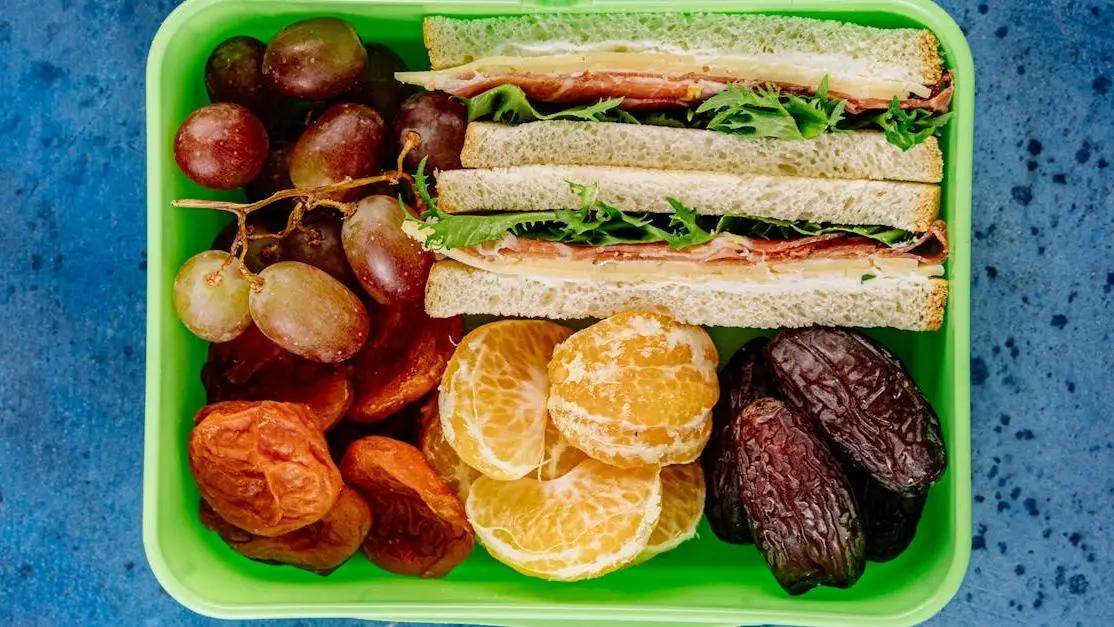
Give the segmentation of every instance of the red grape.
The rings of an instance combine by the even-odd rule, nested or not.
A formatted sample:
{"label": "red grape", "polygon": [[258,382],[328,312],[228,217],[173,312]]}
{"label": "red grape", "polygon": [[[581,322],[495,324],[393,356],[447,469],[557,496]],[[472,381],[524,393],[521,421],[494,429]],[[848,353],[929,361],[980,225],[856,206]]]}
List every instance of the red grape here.
{"label": "red grape", "polygon": [[401,147],[408,131],[416,131],[421,137],[421,144],[406,155],[406,166],[415,170],[423,157],[428,157],[427,168],[439,170],[460,169],[461,165],[460,156],[463,146],[468,122],[466,106],[457,99],[443,92],[416,93],[405,100],[402,105],[395,123],[395,139]]}
{"label": "red grape", "polygon": [[[249,239],[247,251],[244,258],[244,264],[252,273],[259,273],[266,267],[283,259],[281,242],[277,239],[272,237],[267,238]],[[232,246],[239,231],[237,223],[233,222],[224,228],[212,242],[212,249],[228,252]],[[249,232],[273,232],[281,230],[283,225],[267,219],[258,211],[252,213],[248,220]]]}
{"label": "red grape", "polygon": [[342,233],[343,245],[347,260],[363,288],[373,299],[382,304],[395,304],[423,299],[425,286],[434,256],[400,229],[405,216],[398,199],[387,196],[370,196],[359,201],[356,212],[344,222]]}
{"label": "red grape", "polygon": [[368,62],[356,85],[340,97],[342,101],[362,104],[375,109],[390,126],[397,115],[401,103],[417,88],[397,81],[393,74],[408,69],[401,58],[390,49],[381,44],[368,44],[366,48],[368,56]]}
{"label": "red grape", "polygon": [[258,175],[267,159],[268,149],[268,135],[261,121],[245,107],[231,103],[219,103],[202,107],[188,116],[179,129],[175,140],[174,151],[175,159],[182,172],[198,184],[212,189],[227,190],[242,187]]}
{"label": "red grape", "polygon": [[200,253],[189,259],[179,270],[176,276],[173,289],[173,298],[176,311],[183,324],[198,337],[213,342],[226,342],[239,336],[251,323],[248,303],[250,284],[241,273],[239,262],[233,259],[216,284],[210,283],[210,277],[219,270],[229,258],[228,252],[210,250]]}
{"label": "red grape", "polygon": [[251,317],[262,332],[270,339],[284,349],[309,360],[325,363],[334,363],[346,360],[360,350],[369,332],[369,317],[364,305],[348,288],[322,270],[301,262],[283,261],[270,266],[260,274],[264,281],[264,287],[258,291],[252,290],[249,296]]}
{"label": "red grape", "polygon": [[349,23],[335,18],[315,18],[289,25],[275,36],[267,47],[263,60],[263,72],[269,86],[281,94],[307,100],[328,99],[339,95],[352,87],[363,72],[368,60],[367,53],[357,33]]}
{"label": "red grape", "polygon": [[317,209],[303,220],[303,226],[314,230],[321,238],[311,238],[310,234],[300,230],[295,230],[286,237],[282,244],[283,259],[306,263],[323,270],[339,281],[347,285],[355,285],[355,278],[350,267],[341,241],[342,221],[338,215],[330,215],[332,210]]}
{"label": "red grape", "polygon": [[207,62],[205,70],[205,83],[212,102],[230,102],[246,107],[262,119],[269,121],[277,111],[279,98],[267,89],[261,68],[266,45],[253,37],[237,36],[224,41],[213,50]]}
{"label": "red grape", "polygon": [[[313,187],[340,182],[349,177],[354,179],[370,176],[379,171],[385,154],[385,130],[381,115],[366,106],[348,103],[342,103],[330,107],[305,131],[295,146],[290,161],[290,178],[297,187]],[[340,195],[344,198],[356,198],[359,193],[356,189]]]}

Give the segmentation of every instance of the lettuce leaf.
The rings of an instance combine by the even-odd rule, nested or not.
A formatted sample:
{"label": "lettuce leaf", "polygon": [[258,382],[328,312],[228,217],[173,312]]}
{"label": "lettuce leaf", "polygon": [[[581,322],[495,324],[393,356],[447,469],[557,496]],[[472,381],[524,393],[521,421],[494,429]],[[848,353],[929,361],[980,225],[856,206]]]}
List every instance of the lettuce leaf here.
{"label": "lettuce leaf", "polygon": [[523,90],[514,85],[506,84],[465,99],[469,120],[486,119],[513,124],[542,120],[569,120],[610,122],[704,129],[754,137],[769,137],[790,140],[807,140],[824,133],[866,129],[882,129],[888,142],[905,151],[940,133],[951,117],[950,113],[938,114],[925,110],[902,110],[895,99],[888,110],[849,117],[845,115],[845,100],[828,97],[828,82],[825,76],[814,95],[798,95],[781,92],[772,86],[752,88],[739,84],[732,85],[694,108],[645,112],[631,112],[620,108],[623,98],[603,99],[595,104],[556,109],[551,106],[541,112],[531,103]]}
{"label": "lettuce leaf", "polygon": [[[569,183],[579,197],[581,206],[550,211],[505,213],[485,215],[458,215],[446,214],[427,201],[430,208],[422,217],[422,227],[427,234],[426,249],[443,250],[468,247],[504,239],[508,233],[525,238],[591,246],[664,243],[674,249],[682,249],[707,243],[723,232],[764,239],[792,239],[829,233],[845,233],[869,238],[890,246],[897,246],[912,240],[913,233],[883,226],[835,225],[824,223],[780,220],[746,215],[722,216],[699,216],[690,208],[672,198],[666,199],[675,212],[671,214],[629,214],[598,199],[598,188],[593,185]],[[420,197],[426,193],[422,163],[415,179]]]}
{"label": "lettuce leaf", "polygon": [[[621,118],[618,108],[624,99],[618,98],[603,100],[591,105],[576,106],[546,114],[539,111],[530,103],[523,89],[511,84],[505,84],[486,91],[471,98],[462,99],[466,106],[469,121],[490,117],[495,122],[522,123],[540,120],[559,120],[606,121],[609,113]],[[616,119],[615,121],[630,121],[625,119]]]}

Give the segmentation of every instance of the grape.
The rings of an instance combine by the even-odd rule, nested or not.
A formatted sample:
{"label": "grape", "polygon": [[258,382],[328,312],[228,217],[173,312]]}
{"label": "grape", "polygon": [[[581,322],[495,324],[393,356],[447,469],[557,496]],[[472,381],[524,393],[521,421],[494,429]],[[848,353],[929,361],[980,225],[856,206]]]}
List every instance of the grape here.
{"label": "grape", "polygon": [[[342,103],[330,107],[305,131],[295,146],[290,161],[290,178],[297,187],[314,187],[339,182],[348,177],[355,179],[370,176],[379,171],[385,154],[385,126],[379,114],[366,106],[349,103]],[[338,196],[345,198],[360,197],[357,189]]]}
{"label": "grape", "polygon": [[[268,237],[267,238],[253,239],[248,239],[248,249],[244,257],[244,264],[252,273],[259,273],[266,267],[283,259],[282,242],[276,238]],[[212,242],[212,249],[223,251],[230,251],[238,232],[238,224],[234,222],[224,228]],[[274,232],[282,229],[282,224],[276,226],[257,211],[252,213],[247,220],[252,232]]]}
{"label": "grape", "polygon": [[327,99],[340,95],[355,84],[368,62],[367,53],[357,33],[349,23],[335,18],[314,18],[287,26],[275,36],[267,47],[263,60],[263,72],[269,86],[281,94],[307,100]]}
{"label": "grape", "polygon": [[187,328],[197,336],[211,342],[225,342],[236,338],[252,323],[248,305],[250,284],[241,273],[239,261],[233,260],[215,285],[210,283],[210,278],[230,258],[227,252],[211,250],[198,254],[186,261],[176,274],[173,291],[174,305],[179,317]]}
{"label": "grape", "polygon": [[369,332],[369,316],[363,304],[349,289],[322,270],[301,262],[283,261],[270,266],[260,274],[264,281],[263,289],[251,292],[248,299],[252,318],[260,330],[270,339],[284,349],[309,360],[326,363],[340,362],[354,355],[363,345]]}
{"label": "grape", "polygon": [[433,254],[424,250],[418,242],[405,234],[401,229],[405,214],[397,199],[387,196],[370,196],[360,201],[354,214],[344,222],[342,233],[344,251],[355,275],[367,293],[380,304],[393,304],[420,299],[424,296],[425,285],[433,260]]}
{"label": "grape", "polygon": [[238,104],[249,109],[263,120],[271,120],[278,107],[277,97],[266,88],[262,70],[263,55],[267,45],[253,37],[237,36],[226,40],[217,46],[210,55],[205,68],[205,83],[211,102],[228,102]]}
{"label": "grape", "polygon": [[407,67],[400,57],[384,45],[378,44],[370,44],[366,46],[368,62],[361,76],[354,87],[341,96],[343,101],[362,104],[374,109],[391,125],[397,114],[401,103],[417,88],[400,82],[394,79],[395,72],[405,71]]}
{"label": "grape", "polygon": [[258,175],[267,159],[268,151],[268,135],[261,121],[245,107],[231,103],[219,103],[203,107],[191,113],[181,125],[175,138],[174,155],[179,168],[191,179],[201,185],[212,189],[227,190],[242,187]]}
{"label": "grape", "polygon": [[460,155],[463,147],[468,120],[466,107],[457,99],[443,92],[422,92],[409,97],[402,105],[395,123],[395,137],[401,147],[408,131],[415,131],[421,135],[421,144],[406,155],[406,166],[415,170],[423,157],[428,157],[427,168],[441,170],[461,169]]}
{"label": "grape", "polygon": [[318,209],[303,220],[303,225],[316,231],[320,237],[319,241],[311,241],[311,235],[296,229],[283,241],[282,250],[283,258],[292,261],[298,261],[312,265],[326,272],[334,278],[347,285],[355,285],[355,280],[344,251],[341,240],[342,221],[338,215],[327,215],[334,212]]}
{"label": "grape", "polygon": [[289,174],[289,167],[290,159],[293,149],[293,142],[282,140],[273,142],[264,164],[260,172],[245,188],[248,200],[254,202],[267,198],[276,192],[294,187]]}

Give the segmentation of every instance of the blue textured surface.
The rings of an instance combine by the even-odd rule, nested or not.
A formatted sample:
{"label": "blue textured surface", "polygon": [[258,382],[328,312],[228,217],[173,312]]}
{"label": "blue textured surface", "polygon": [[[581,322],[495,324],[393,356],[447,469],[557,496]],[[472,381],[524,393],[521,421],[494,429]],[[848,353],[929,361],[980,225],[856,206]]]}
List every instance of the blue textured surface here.
{"label": "blue textured surface", "polygon": [[[210,624],[179,606],[162,591],[146,566],[140,539],[145,275],[143,71],[148,42],[175,1],[89,0],[0,0],[0,186],[5,196],[0,229],[0,568],[0,624]],[[1111,522],[1114,517],[1114,350],[1114,207],[1109,162],[1114,160],[1114,5],[1108,0],[944,3],[970,37],[978,72],[974,221],[973,361],[974,551],[963,588],[934,624],[1113,624]]]}

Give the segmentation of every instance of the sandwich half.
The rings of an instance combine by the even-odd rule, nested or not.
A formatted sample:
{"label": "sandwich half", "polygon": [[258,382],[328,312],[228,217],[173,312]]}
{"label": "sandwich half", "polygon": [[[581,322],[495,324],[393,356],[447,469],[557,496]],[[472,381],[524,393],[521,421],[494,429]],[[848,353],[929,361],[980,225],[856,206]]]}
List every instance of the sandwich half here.
{"label": "sandwich half", "polygon": [[875,28],[796,17],[710,14],[546,15],[467,20],[433,17],[424,24],[432,71],[399,73],[399,80],[448,92],[464,101],[470,120],[460,161],[466,169],[437,173],[437,198],[431,197],[423,172],[417,178],[425,214],[404,224],[404,230],[443,257],[432,269],[425,302],[430,315],[484,314],[561,319],[604,317],[631,308],[658,310],[693,324],[761,328],[817,324],[926,330],[940,328],[946,301],[947,226],[938,218],[943,159],[936,137],[948,120],[952,87],[933,36],[924,30]]}

